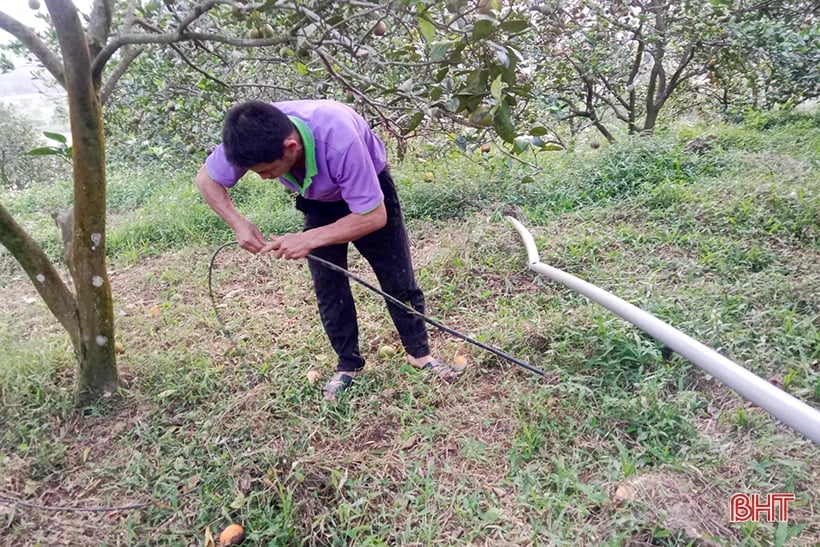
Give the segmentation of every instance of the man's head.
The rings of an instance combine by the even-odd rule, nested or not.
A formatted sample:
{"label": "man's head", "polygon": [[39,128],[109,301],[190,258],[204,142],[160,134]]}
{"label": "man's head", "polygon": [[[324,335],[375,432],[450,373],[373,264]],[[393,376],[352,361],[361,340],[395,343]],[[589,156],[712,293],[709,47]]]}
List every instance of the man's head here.
{"label": "man's head", "polygon": [[255,171],[264,178],[274,178],[288,172],[294,163],[300,160],[303,152],[301,140],[292,123],[286,115],[271,104],[259,101],[247,101],[234,106],[227,112],[223,125],[222,135],[224,148],[228,161],[235,165]]}

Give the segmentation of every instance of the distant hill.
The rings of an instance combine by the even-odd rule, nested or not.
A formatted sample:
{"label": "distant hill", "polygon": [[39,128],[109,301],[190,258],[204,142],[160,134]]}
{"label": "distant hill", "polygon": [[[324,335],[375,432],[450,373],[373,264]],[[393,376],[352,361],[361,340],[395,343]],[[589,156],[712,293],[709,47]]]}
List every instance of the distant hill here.
{"label": "distant hill", "polygon": [[51,84],[46,77],[42,78],[37,77],[38,67],[30,66],[20,66],[9,72],[0,75],[0,102],[9,106],[19,113],[27,117],[35,126],[44,131],[65,132],[69,131],[67,116],[59,112],[66,112],[65,91],[58,86]]}

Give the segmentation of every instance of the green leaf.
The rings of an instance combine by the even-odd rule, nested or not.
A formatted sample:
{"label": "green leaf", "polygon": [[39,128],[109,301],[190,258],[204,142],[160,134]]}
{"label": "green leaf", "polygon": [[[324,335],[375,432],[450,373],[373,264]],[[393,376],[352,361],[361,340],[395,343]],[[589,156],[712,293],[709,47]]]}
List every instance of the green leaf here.
{"label": "green leaf", "polygon": [[296,65],[296,70],[298,74],[302,76],[306,76],[308,74],[308,70],[305,64],[301,62],[297,62]]}
{"label": "green leaf", "polygon": [[230,504],[229,507],[233,509],[241,509],[245,505],[246,501],[245,496],[241,493],[239,493]]}
{"label": "green leaf", "polygon": [[443,60],[447,55],[452,48],[454,44],[450,41],[440,41],[438,42],[433,42],[430,47],[429,57],[431,62],[438,62]]}
{"label": "green leaf", "polygon": [[417,127],[418,127],[421,122],[424,118],[424,112],[418,112],[413,115],[408,124],[402,131],[402,135],[406,135],[413,131]]}
{"label": "green leaf", "polygon": [[501,94],[503,90],[503,83],[499,75],[492,83],[490,87],[491,94],[497,101],[501,101]]}
{"label": "green leaf", "polygon": [[27,155],[35,156],[56,155],[60,155],[59,151],[53,148],[47,147],[42,147],[40,148],[36,148],[31,150],[27,152]]}
{"label": "green leaf", "polygon": [[418,23],[420,31],[426,41],[431,42],[435,39],[436,33],[436,29],[432,22],[422,17],[418,17]]}
{"label": "green leaf", "polygon": [[493,123],[495,129],[497,133],[505,142],[512,143],[517,135],[511,117],[511,113],[509,105],[505,102],[500,102],[494,114]]}
{"label": "green leaf", "polygon": [[491,20],[487,19],[479,19],[475,24],[473,29],[472,38],[475,40],[481,40],[488,37],[492,35],[495,30],[495,22]]}
{"label": "green leaf", "polygon": [[564,149],[561,145],[553,143],[545,143],[541,148],[545,151],[560,151]]}
{"label": "green leaf", "polygon": [[44,131],[43,134],[46,137],[50,139],[58,142],[64,144],[68,141],[67,140],[65,136],[59,133],[56,133]]}
{"label": "green leaf", "polygon": [[536,126],[532,128],[531,127],[530,133],[531,135],[536,136],[542,136],[548,134],[548,129],[543,126]]}
{"label": "green leaf", "polygon": [[529,148],[530,144],[530,139],[524,136],[519,136],[514,138],[513,145],[513,152],[517,154],[523,152]]}
{"label": "green leaf", "polygon": [[508,20],[501,23],[501,28],[508,32],[515,33],[520,32],[527,29],[530,24],[528,20],[520,19],[514,20]]}
{"label": "green leaf", "polygon": [[458,135],[455,140],[456,145],[460,148],[462,152],[465,152],[466,150],[467,145],[468,141],[463,135]]}

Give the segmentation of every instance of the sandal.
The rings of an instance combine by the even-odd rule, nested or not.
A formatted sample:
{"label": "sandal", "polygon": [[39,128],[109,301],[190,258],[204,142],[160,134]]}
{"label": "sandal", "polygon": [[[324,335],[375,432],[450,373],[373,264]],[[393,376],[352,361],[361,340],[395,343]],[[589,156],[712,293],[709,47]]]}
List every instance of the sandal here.
{"label": "sandal", "polygon": [[338,394],[350,387],[354,381],[354,376],[348,373],[342,371],[338,371],[330,378],[324,386],[323,389],[324,398],[329,401],[332,401],[336,400]]}
{"label": "sandal", "polygon": [[452,382],[465,368],[456,368],[448,364],[442,362],[437,359],[433,359],[421,367],[421,370],[425,370],[435,374],[447,382]]}

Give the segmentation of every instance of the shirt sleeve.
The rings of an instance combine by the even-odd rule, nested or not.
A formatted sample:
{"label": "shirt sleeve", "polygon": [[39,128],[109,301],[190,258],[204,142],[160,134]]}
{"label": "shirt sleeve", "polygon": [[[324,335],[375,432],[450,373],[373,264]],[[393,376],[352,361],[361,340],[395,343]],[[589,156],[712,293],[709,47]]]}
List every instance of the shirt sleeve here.
{"label": "shirt sleeve", "polygon": [[247,171],[247,169],[239,167],[230,163],[225,155],[224,146],[220,143],[207,158],[205,164],[206,170],[211,178],[216,182],[221,185],[228,188],[234,186],[238,181]]}
{"label": "shirt sleeve", "polygon": [[371,211],[378,207],[384,200],[384,196],[381,190],[378,175],[375,170],[372,159],[366,146],[360,138],[355,138],[340,156],[338,163],[335,177],[343,198],[352,213],[363,214]]}

